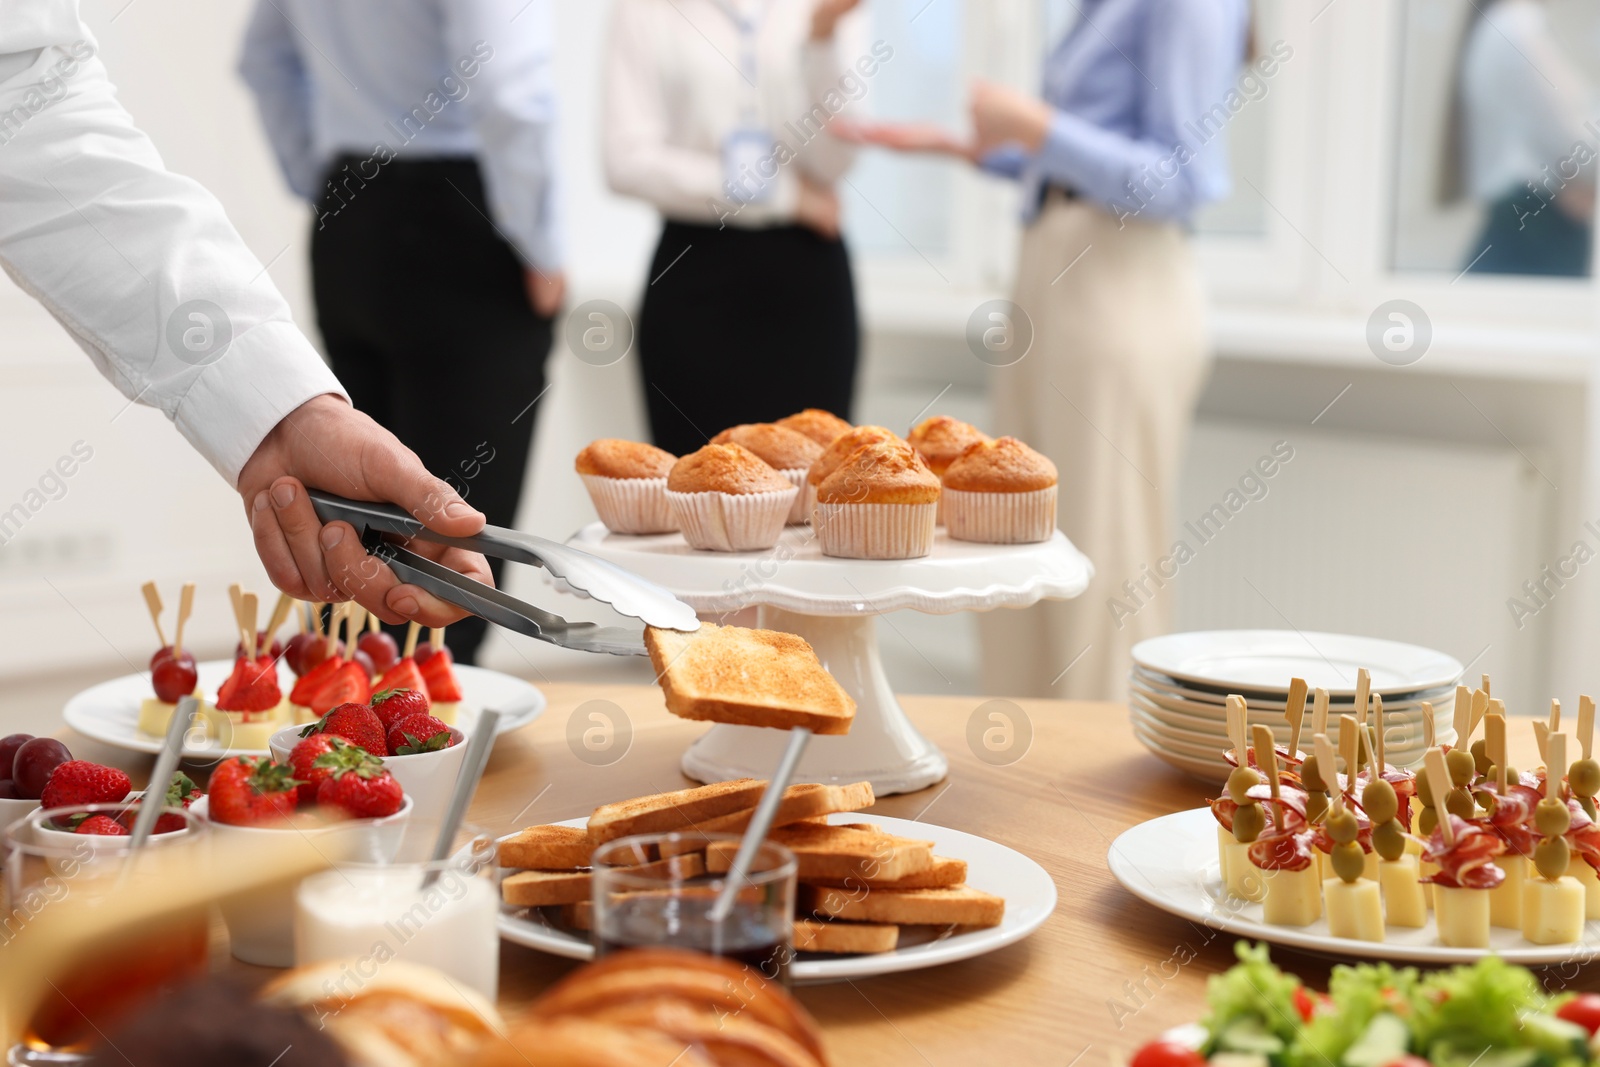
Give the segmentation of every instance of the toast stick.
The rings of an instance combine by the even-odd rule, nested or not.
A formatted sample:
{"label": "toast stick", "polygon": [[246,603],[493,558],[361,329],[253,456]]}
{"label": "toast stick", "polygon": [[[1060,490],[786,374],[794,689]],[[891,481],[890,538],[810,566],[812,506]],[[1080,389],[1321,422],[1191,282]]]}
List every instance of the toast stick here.
{"label": "toast stick", "polygon": [[1507,787],[1506,721],[1502,714],[1491,714],[1485,719],[1486,753],[1496,769],[1498,793],[1503,797]]}
{"label": "toast stick", "polygon": [[244,593],[241,598],[241,611],[245,634],[245,651],[249,660],[253,663],[257,657],[257,634],[258,602],[256,593]]}
{"label": "toast stick", "polygon": [[1314,692],[1312,726],[1312,734],[1327,734],[1330,698],[1330,694],[1326,689],[1318,687]]}
{"label": "toast stick", "polygon": [[1454,847],[1454,833],[1451,816],[1446,805],[1446,797],[1453,787],[1452,780],[1446,767],[1442,749],[1436,747],[1428,750],[1425,756],[1425,783],[1431,799],[1431,804],[1438,816],[1438,824],[1446,847]]}
{"label": "toast stick", "polygon": [[1592,746],[1595,709],[1595,700],[1591,697],[1583,694],[1580,698],[1578,718],[1578,734],[1577,739],[1581,749],[1582,759],[1586,760],[1592,758]]}
{"label": "toast stick", "polygon": [[1370,672],[1365,668],[1358,669],[1354,705],[1358,725],[1362,726],[1366,725],[1371,686]]}
{"label": "toast stick", "polygon": [[1258,767],[1265,776],[1274,802],[1271,806],[1272,810],[1274,829],[1282,831],[1282,815],[1278,801],[1280,797],[1280,785],[1275,748],[1275,741],[1270,727],[1257,723],[1252,728],[1254,749]]}
{"label": "toast stick", "polygon": [[1306,708],[1307,684],[1304,679],[1294,677],[1291,681],[1286,708],[1286,715],[1290,728],[1288,752],[1291,759],[1300,759],[1299,745]]}
{"label": "toast stick", "polygon": [[163,607],[155,582],[151,580],[143,584],[141,588],[152,622],[156,630],[162,649],[168,646],[160,619]]}
{"label": "toast stick", "polygon": [[1436,733],[1434,708],[1431,702],[1424,701],[1421,705],[1422,725],[1423,730],[1424,750],[1435,747],[1435,737]]}
{"label": "toast stick", "polygon": [[195,582],[185,582],[181,589],[175,627],[174,646],[174,658],[178,657],[182,651],[183,637],[186,624],[192,613],[195,589]]}

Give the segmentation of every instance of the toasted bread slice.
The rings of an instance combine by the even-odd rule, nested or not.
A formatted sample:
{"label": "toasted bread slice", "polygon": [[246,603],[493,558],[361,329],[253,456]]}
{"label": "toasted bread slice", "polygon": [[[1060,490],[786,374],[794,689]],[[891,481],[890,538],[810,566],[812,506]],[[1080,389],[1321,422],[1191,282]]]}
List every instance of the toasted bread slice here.
{"label": "toasted bread slice", "polygon": [[964,883],[967,876],[967,863],[963,860],[935,856],[926,870],[891,879],[873,877],[865,878],[853,875],[840,878],[823,875],[808,877],[801,875],[802,880],[812,885],[856,889],[915,889],[952,887]]}
{"label": "toasted bread slice", "polygon": [[646,645],[671,713],[689,719],[784,729],[806,727],[820,735],[848,734],[856,709],[855,702],[822,665],[807,641],[793,634],[704,623],[692,633],[646,627]]}
{"label": "toasted bread slice", "polygon": [[502,895],[505,902],[514,907],[534,907],[567,904],[589,899],[591,894],[591,875],[589,871],[554,871],[526,870],[507,876],[502,882]]}
{"label": "toasted bread slice", "polygon": [[[807,783],[789,787],[780,803],[773,825],[779,828],[818,815],[853,811],[873,805],[875,798],[869,781],[836,786]],[[704,832],[744,833],[755,810],[753,805],[748,809],[697,822],[694,829]]]}
{"label": "toasted bread slice", "polygon": [[898,889],[881,889],[862,894],[850,890],[827,887],[809,887],[806,891],[807,909],[818,915],[839,919],[886,923],[981,926],[996,926],[1003,920],[1004,899],[960,884],[954,887],[904,890]]}
{"label": "toasted bread slice", "polygon": [[[857,885],[867,878],[901,878],[927,870],[933,863],[932,842],[913,840],[841,826],[826,826],[808,822],[800,822],[773,830],[768,838],[789,848],[796,854],[799,880],[808,881],[824,878],[841,880],[854,877]],[[739,843],[729,841],[709,843],[706,853],[707,870],[719,874],[729,869]]]}
{"label": "toasted bread slice", "polygon": [[837,954],[869,954],[893,951],[898,945],[899,927],[895,925],[807,919],[796,919],[793,925],[793,947],[797,951]]}
{"label": "toasted bread slice", "polygon": [[745,778],[641,797],[600,806],[591,815],[588,824],[588,836],[597,844],[634,834],[668,832],[683,829],[704,820],[754,807],[766,786],[765,780]]}
{"label": "toasted bread slice", "polygon": [[499,846],[499,864],[504,867],[521,869],[560,870],[589,866],[593,845],[585,828],[554,825],[541,825],[527,828],[502,841]]}
{"label": "toasted bread slice", "polygon": [[562,924],[574,930],[586,932],[593,930],[593,900],[583,900],[578,902],[561,905],[558,914],[558,919]]}

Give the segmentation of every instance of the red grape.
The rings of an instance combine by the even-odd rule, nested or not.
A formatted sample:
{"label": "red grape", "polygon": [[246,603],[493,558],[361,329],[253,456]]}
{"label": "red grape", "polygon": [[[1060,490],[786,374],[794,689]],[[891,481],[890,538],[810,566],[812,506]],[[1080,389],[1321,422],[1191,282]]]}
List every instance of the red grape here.
{"label": "red grape", "polygon": [[194,693],[198,680],[198,672],[192,660],[186,663],[179,659],[168,658],[160,662],[152,671],[152,685],[157,698],[165,703],[174,704],[183,697]]}
{"label": "red grape", "polygon": [[17,751],[14,766],[14,787],[21,796],[28,799],[39,799],[50,776],[56,767],[71,760],[73,756],[64,744],[52,738],[34,738],[21,746]]}
{"label": "red grape", "polygon": [[360,665],[369,679],[375,676],[378,672],[375,670],[372,658],[365,652],[358,648],[352,657],[352,661]]}
{"label": "red grape", "polygon": [[16,790],[14,781],[9,778],[0,779],[0,799],[22,799]]}
{"label": "red grape", "polygon": [[[303,654],[303,673],[310,671],[328,658],[326,638],[317,638],[314,642],[308,643]],[[335,642],[334,649],[334,654],[342,657],[344,653],[344,642]]]}
{"label": "red grape", "polygon": [[358,651],[366,653],[370,659],[374,669],[372,673],[381,674],[386,672],[399,660],[399,650],[395,639],[388,633],[379,631],[362,634],[358,642]]}
{"label": "red grape", "polygon": [[297,676],[302,675],[310,668],[305,660],[307,651],[311,644],[322,641],[316,634],[309,632],[304,632],[293,635],[285,647],[284,659],[291,669]]}
{"label": "red grape", "polygon": [[425,641],[418,644],[414,651],[413,658],[414,662],[419,666],[426,662],[434,653],[434,649],[431,642]]}
{"label": "red grape", "polygon": [[[173,646],[167,645],[159,649],[153,654],[149,663],[149,669],[153,671],[162,661],[173,658]],[[195,656],[186,648],[177,658],[191,666],[195,665]]]}
{"label": "red grape", "polygon": [[25,743],[33,739],[33,735],[24,733],[16,733],[0,739],[0,779],[7,779],[12,778],[16,752]]}
{"label": "red grape", "polygon": [[[258,657],[264,655],[269,656],[275,660],[284,654],[284,647],[278,640],[274,639],[269,642],[268,635],[264,632],[258,632],[257,636],[256,649]],[[244,656],[246,651],[242,641],[236,645],[235,655],[236,659]]]}

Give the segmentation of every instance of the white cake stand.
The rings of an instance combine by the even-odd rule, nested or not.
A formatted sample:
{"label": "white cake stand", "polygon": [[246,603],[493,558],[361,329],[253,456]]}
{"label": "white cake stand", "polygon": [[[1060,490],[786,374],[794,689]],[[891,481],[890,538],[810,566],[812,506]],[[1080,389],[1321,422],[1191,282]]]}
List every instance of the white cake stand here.
{"label": "white cake stand", "polygon": [[[881,795],[916,791],[944,779],[949,768],[945,755],[915,728],[893,694],[880,661],[875,617],[901,608],[939,614],[1028,606],[1044,599],[1068,599],[1082,594],[1094,572],[1091,562],[1059,531],[1049,541],[1028,545],[989,545],[950,540],[940,529],[931,556],[909,561],[846,560],[823,556],[808,527],[788,527],[776,548],[760,552],[726,553],[691,550],[679,535],[633,536],[613,534],[598,522],[582,529],[567,542],[660,584],[710,619],[759,605],[759,626],[798,634],[809,641],[827,668],[859,704],[849,735],[812,739],[795,780],[834,783],[868,780]],[[719,724],[700,737],[683,755],[682,770],[702,783],[771,774],[787,740],[787,732]]]}

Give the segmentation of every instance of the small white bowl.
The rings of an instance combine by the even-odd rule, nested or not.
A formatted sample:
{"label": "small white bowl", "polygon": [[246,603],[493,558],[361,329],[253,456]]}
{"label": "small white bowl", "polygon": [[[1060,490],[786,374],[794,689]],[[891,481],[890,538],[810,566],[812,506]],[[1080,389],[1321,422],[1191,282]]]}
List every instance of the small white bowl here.
{"label": "small white bowl", "polygon": [[[221,839],[231,836],[248,841],[252,836],[261,841],[263,835],[294,833],[314,842],[316,849],[333,862],[389,863],[397,856],[414,806],[413,798],[406,796],[399,812],[383,818],[349,820],[311,829],[235,826],[209,819],[209,795],[196,801],[190,809],[209,821],[211,833]],[[281,882],[226,899],[220,905],[229,932],[233,957],[244,962],[262,966],[289,967],[294,964],[293,930],[297,882]]]}
{"label": "small white bowl", "polygon": [[[57,829],[41,819],[32,825],[31,842],[48,852],[45,861],[50,870],[59,876],[70,876],[69,872],[96,866],[98,856],[107,856],[107,862],[127,851],[131,840],[129,836],[81,834],[73,830]],[[142,791],[132,791],[122,801],[82,806],[99,813],[120,816],[145,795]],[[160,840],[188,835],[190,829],[186,827],[170,834],[159,835]]]}
{"label": "small white bowl", "polygon": [[[37,799],[22,799],[0,798],[0,835],[14,824],[25,818],[33,811],[40,807],[41,801]],[[0,869],[4,868],[6,860],[6,849],[0,847]]]}
{"label": "small white bowl", "polygon": [[[417,818],[442,818],[465,757],[465,734],[458,727],[449,727],[455,743],[442,750],[398,756],[379,757],[384,766],[399,783],[407,797],[414,801]],[[299,739],[300,726],[277,731],[268,742],[273,759],[277,762],[287,764],[290,752]]]}

